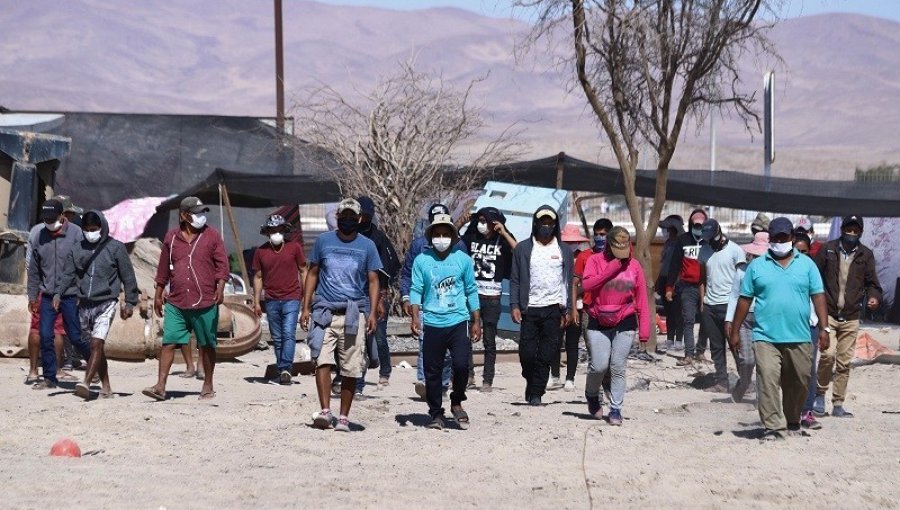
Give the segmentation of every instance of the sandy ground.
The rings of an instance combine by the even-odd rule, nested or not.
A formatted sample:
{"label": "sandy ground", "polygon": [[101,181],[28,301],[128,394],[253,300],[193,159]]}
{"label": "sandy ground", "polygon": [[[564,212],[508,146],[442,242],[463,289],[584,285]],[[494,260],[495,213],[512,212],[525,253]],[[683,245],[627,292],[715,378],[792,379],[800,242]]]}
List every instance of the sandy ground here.
{"label": "sandy ground", "polygon": [[[355,403],[351,417],[357,431],[348,435],[309,428],[311,413],[318,409],[313,379],[307,375],[288,388],[259,382],[272,351],[250,353],[239,362],[223,363],[216,369],[218,397],[211,403],[198,402],[199,381],[170,378],[171,400],[155,404],[139,393],[155,379],[156,363],[112,363],[113,386],[120,396],[111,400],[83,402],[66,389],[40,394],[23,385],[27,360],[0,359],[0,474],[3,508],[241,508],[278,507],[379,508],[585,508],[615,505],[630,508],[896,508],[900,499],[900,400],[897,395],[900,366],[877,365],[853,369],[847,406],[856,413],[856,419],[823,418],[824,429],[780,443],[760,443],[758,417],[753,405],[728,403],[726,397],[685,386],[694,370],[675,368],[672,356],[655,366],[631,361],[628,382],[650,379],[649,388],[627,393],[623,428],[588,419],[583,395],[584,367],[579,367],[576,392],[553,391],[544,398],[550,404],[536,408],[519,405],[524,388],[517,364],[501,364],[494,394],[471,393],[466,405],[473,422],[469,430],[425,430],[426,405],[413,396],[414,369],[395,368],[389,387],[367,389],[370,399]],[[73,437],[87,455],[79,459],[48,457],[50,444],[62,437]],[[896,329],[879,339],[896,350]]]}

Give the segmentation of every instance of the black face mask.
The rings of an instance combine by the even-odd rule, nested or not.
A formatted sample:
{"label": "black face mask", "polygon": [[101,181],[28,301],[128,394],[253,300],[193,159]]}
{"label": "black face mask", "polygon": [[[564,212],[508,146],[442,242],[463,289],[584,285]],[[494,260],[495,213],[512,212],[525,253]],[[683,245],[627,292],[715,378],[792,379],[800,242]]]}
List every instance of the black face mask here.
{"label": "black face mask", "polygon": [[854,247],[858,245],[859,241],[859,235],[853,234],[845,233],[841,235],[841,241],[849,247]]}
{"label": "black face mask", "polygon": [[555,227],[552,225],[538,225],[537,236],[542,239],[548,239],[552,237],[554,233]]}
{"label": "black face mask", "polygon": [[710,246],[717,251],[721,249],[725,244],[726,239],[723,235],[719,234],[718,236],[714,238],[709,241]]}
{"label": "black face mask", "polygon": [[372,222],[370,221],[365,221],[361,220],[358,224],[357,230],[361,233],[365,234],[370,232],[372,228]]}
{"label": "black face mask", "polygon": [[357,232],[360,226],[358,219],[354,218],[338,218],[338,229],[342,234],[347,235],[351,235]]}

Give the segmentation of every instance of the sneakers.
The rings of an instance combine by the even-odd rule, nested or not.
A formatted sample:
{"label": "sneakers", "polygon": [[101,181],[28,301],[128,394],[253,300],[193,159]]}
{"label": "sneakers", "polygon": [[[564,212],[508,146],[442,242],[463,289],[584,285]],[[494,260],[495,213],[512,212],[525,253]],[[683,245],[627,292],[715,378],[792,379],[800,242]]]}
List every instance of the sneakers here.
{"label": "sneakers", "polygon": [[326,430],[333,427],[336,421],[332,413],[328,410],[324,410],[314,414],[313,423],[314,427],[322,430]]}
{"label": "sneakers", "polygon": [[710,387],[704,390],[708,392],[719,393],[729,393],[728,383],[724,382],[719,382],[714,385]]}
{"label": "sneakers", "polygon": [[444,427],[444,420],[443,416],[437,415],[439,416],[434,416],[428,424],[426,428],[437,430],[442,430]]}
{"label": "sneakers", "polygon": [[802,427],[813,430],[821,430],[822,426],[821,422],[817,421],[814,415],[811,411],[806,411],[808,412],[804,413],[801,419],[801,423]]}
{"label": "sneakers", "polygon": [[357,401],[363,401],[367,399],[367,397],[361,391],[357,391],[354,396],[354,400]]}
{"label": "sneakers", "polygon": [[687,355],[682,358],[676,361],[676,366],[683,367],[688,366],[692,366],[694,362],[694,360],[692,356]]}
{"label": "sneakers", "polygon": [[566,379],[568,380],[565,381],[564,388],[563,386],[564,391],[571,392],[575,390],[575,388],[574,381]]}
{"label": "sneakers", "polygon": [[542,400],[540,396],[533,396],[528,399],[528,404],[531,406],[541,406],[542,404]]}
{"label": "sneakers", "polygon": [[414,388],[415,392],[420,398],[425,399],[426,397],[426,388],[425,383],[421,381],[417,381],[414,385]]}
{"label": "sneakers", "polygon": [[813,404],[812,411],[815,415],[820,417],[825,416],[825,395],[816,395],[815,399]]}
{"label": "sneakers", "polygon": [[553,377],[551,376],[548,380],[546,387],[547,390],[555,390],[559,389],[563,386],[560,382],[558,377]]}
{"label": "sneakers", "polygon": [[282,371],[279,376],[279,381],[278,379],[279,384],[284,385],[290,385],[292,381],[292,377],[289,371]]}
{"label": "sneakers", "polygon": [[340,417],[337,421],[336,425],[334,427],[335,432],[350,432],[349,421],[347,417]]}
{"label": "sneakers", "polygon": [[492,391],[492,383],[489,383],[485,382],[479,390],[483,393],[491,393]]}
{"label": "sneakers", "polygon": [[852,413],[848,411],[841,405],[839,406],[834,406],[831,413],[832,417],[845,418],[851,418],[855,416]]}
{"label": "sneakers", "polygon": [[591,396],[586,396],[588,404],[588,410],[589,414],[598,419],[602,419],[602,403],[600,400],[599,396],[589,397]]}
{"label": "sneakers", "polygon": [[669,340],[668,342],[667,340],[667,350],[675,351],[678,352],[682,352],[685,350],[684,343],[685,342],[671,341],[671,347],[668,347]]}
{"label": "sneakers", "polygon": [[341,384],[339,383],[337,384],[332,384],[331,389],[331,394],[334,396],[340,396],[341,392]]}
{"label": "sneakers", "polygon": [[620,410],[616,409],[610,409],[608,417],[609,424],[616,426],[622,426],[623,420]]}
{"label": "sneakers", "polygon": [[467,389],[474,389],[477,387],[474,376],[470,376],[467,385]]}
{"label": "sneakers", "polygon": [[389,381],[389,378],[385,376],[381,376],[379,379],[378,385],[382,387],[388,386],[390,385]]}

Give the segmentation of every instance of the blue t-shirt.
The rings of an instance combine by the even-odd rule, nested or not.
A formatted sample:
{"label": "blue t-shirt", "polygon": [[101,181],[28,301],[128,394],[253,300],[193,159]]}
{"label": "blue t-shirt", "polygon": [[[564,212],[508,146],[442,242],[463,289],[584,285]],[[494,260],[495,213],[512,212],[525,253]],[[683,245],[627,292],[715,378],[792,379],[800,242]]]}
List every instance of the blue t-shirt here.
{"label": "blue t-shirt", "polygon": [[322,234],[317,238],[312,252],[309,258],[310,262],[319,266],[319,276],[316,294],[322,299],[332,302],[358,301],[367,297],[368,272],[381,270],[382,266],[377,249],[373,241],[359,234],[351,241],[344,241],[339,238],[337,232],[331,231]]}
{"label": "blue t-shirt", "polygon": [[819,271],[813,260],[794,250],[794,257],[785,269],[768,252],[763,256],[755,259],[749,264],[742,282],[740,293],[743,297],[755,298],[753,340],[775,343],[791,343],[810,342],[810,297],[824,292],[823,282]]}
{"label": "blue t-shirt", "polygon": [[433,249],[428,249],[414,259],[410,295],[410,304],[422,306],[423,324],[434,327],[451,327],[470,319],[470,313],[480,309],[480,304],[472,260],[465,252],[455,249],[443,260],[439,259]]}

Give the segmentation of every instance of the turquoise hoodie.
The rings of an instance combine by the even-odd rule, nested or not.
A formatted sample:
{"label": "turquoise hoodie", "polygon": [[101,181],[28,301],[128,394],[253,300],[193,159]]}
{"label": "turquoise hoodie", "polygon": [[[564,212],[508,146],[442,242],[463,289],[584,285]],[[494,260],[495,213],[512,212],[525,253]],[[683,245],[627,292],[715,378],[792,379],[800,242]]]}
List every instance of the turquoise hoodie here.
{"label": "turquoise hoodie", "polygon": [[470,313],[480,309],[472,259],[462,251],[452,248],[452,252],[443,260],[439,259],[433,249],[427,249],[414,260],[412,272],[412,281],[410,291],[410,304],[421,306],[424,324],[433,327],[450,327],[470,319]]}

